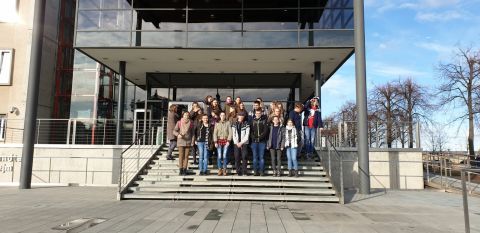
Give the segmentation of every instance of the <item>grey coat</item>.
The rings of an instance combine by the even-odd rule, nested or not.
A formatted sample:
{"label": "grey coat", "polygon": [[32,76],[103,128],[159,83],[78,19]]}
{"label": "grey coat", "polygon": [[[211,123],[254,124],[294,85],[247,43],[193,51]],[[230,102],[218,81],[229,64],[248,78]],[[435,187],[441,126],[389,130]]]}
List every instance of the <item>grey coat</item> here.
{"label": "grey coat", "polygon": [[173,136],[173,131],[177,121],[179,120],[179,118],[178,114],[170,111],[168,112],[167,123],[167,139],[170,140],[176,140],[177,138],[174,134]]}
{"label": "grey coat", "polygon": [[269,138],[268,136],[267,144],[267,148],[283,149],[284,148],[285,140],[285,127],[280,125],[279,127],[280,127],[277,137],[277,141],[275,146],[274,144],[272,147],[272,139],[273,125],[270,125]]}

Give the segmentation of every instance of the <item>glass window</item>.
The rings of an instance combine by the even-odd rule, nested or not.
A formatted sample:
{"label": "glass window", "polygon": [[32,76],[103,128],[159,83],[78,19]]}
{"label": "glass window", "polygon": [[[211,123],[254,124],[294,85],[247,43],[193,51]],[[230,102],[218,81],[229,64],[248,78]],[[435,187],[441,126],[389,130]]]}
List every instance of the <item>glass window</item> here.
{"label": "glass window", "polygon": [[105,11],[90,11],[79,11],[78,15],[78,19],[77,30],[129,30],[131,27],[131,11],[128,10],[116,11],[109,10]]}
{"label": "glass window", "polygon": [[79,1],[78,5],[80,10],[81,9],[129,9],[131,6],[128,0],[77,0]]}
{"label": "glass window", "polygon": [[186,32],[150,32],[138,31],[132,33],[133,45],[137,46],[148,47],[165,47],[169,48],[180,47],[186,47]]}
{"label": "glass window", "polygon": [[238,8],[236,9],[241,9],[242,5],[242,0],[207,0],[203,1],[197,0],[189,0],[188,7],[191,9],[202,9],[200,8],[206,9],[204,8],[213,9],[224,9],[228,8],[229,9],[233,9]]}
{"label": "glass window", "polygon": [[[287,101],[291,89],[285,88],[270,89],[264,88],[266,89],[235,89],[235,96],[238,97],[238,96],[242,98],[242,101],[246,101],[250,102],[255,101],[257,97],[258,97],[262,98],[264,102],[275,101],[273,100],[283,101]],[[253,108],[251,107],[247,107],[247,110],[251,110]]]}
{"label": "glass window", "polygon": [[136,8],[152,9],[157,8],[159,9],[164,8],[179,9],[186,8],[186,1],[188,0],[134,0],[133,6]]}
{"label": "glass window", "polygon": [[121,47],[126,46],[130,46],[130,32],[77,32],[76,39],[76,46],[80,47],[84,46],[93,47],[99,46],[97,47],[112,47],[116,46]]}
{"label": "glass window", "polygon": [[354,30],[319,30],[317,31],[304,31],[300,32],[300,46],[303,47],[311,46],[322,47],[354,47]]}
{"label": "glass window", "polygon": [[189,32],[188,41],[188,46],[193,48],[197,47],[208,48],[238,48],[242,47],[242,32]]}
{"label": "glass window", "polygon": [[71,102],[70,117],[73,118],[93,118],[94,100],[94,96],[72,96],[71,98]]}
{"label": "glass window", "polygon": [[[243,0],[245,9],[246,8],[296,8],[298,5],[298,0]],[[314,1],[318,1],[320,0],[316,0]],[[321,0],[324,1],[326,0]]]}
{"label": "glass window", "polygon": [[72,90],[72,95],[93,95],[95,94],[96,84],[96,80],[97,72],[95,71],[74,71],[73,73]]}
{"label": "glass window", "polygon": [[95,69],[95,71],[97,67],[97,63],[94,60],[87,56],[77,50],[75,50],[74,55],[74,69],[78,70],[79,69]]}
{"label": "glass window", "polygon": [[188,27],[189,31],[205,31],[228,30],[226,31],[240,30],[242,29],[241,20],[242,22],[241,14],[241,10],[190,10],[188,13]]}
{"label": "glass window", "polygon": [[133,30],[154,30],[171,31],[175,30],[186,31],[186,10],[135,10],[134,13],[134,17]]}
{"label": "glass window", "polygon": [[285,9],[275,10],[271,10],[244,10],[244,29],[247,30],[296,30],[298,27],[298,10]]}
{"label": "glass window", "polygon": [[244,32],[244,47],[264,48],[281,47],[298,47],[298,31],[279,31],[267,32],[261,31],[263,32]]}
{"label": "glass window", "polygon": [[78,3],[79,9],[100,9],[100,5],[101,1],[95,0],[78,0]]}

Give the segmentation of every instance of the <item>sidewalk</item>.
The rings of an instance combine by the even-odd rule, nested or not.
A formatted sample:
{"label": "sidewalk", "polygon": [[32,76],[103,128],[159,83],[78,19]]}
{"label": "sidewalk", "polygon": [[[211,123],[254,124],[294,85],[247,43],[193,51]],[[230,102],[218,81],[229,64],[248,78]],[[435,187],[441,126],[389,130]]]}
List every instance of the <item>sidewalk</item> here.
{"label": "sidewalk", "polygon": [[[464,232],[464,222],[461,195],[430,190],[420,191],[390,191],[386,194],[380,192],[366,197],[349,194],[352,202],[343,206],[339,204],[287,203],[269,202],[248,202],[166,201],[144,200],[116,201],[115,188],[81,187],[44,187],[21,191],[16,188],[0,188],[0,220],[1,232],[63,232],[52,228],[71,220],[96,217],[106,219],[106,221],[81,232],[241,232],[270,232],[274,233],[289,232],[353,232],[357,233],[386,232],[390,233],[403,232],[433,232],[437,233]],[[471,232],[480,232],[480,198],[469,197]]]}

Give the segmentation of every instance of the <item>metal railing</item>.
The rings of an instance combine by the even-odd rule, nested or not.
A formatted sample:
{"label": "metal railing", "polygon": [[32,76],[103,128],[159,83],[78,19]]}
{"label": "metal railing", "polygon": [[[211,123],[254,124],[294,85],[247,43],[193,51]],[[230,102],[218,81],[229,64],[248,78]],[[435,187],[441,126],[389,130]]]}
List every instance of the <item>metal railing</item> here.
{"label": "metal railing", "polygon": [[[117,119],[109,119],[75,118],[73,119],[37,119],[37,127],[35,135],[35,144],[66,144],[97,145],[115,145]],[[139,119],[141,120],[122,120],[122,145],[130,145],[133,141],[134,135],[148,127],[160,121],[159,119],[151,120]],[[23,129],[24,119],[4,119],[4,138],[0,143],[8,144],[17,143],[22,143],[23,135]]]}
{"label": "metal railing", "polygon": [[445,191],[459,191],[462,189],[461,184],[461,179],[462,171],[466,170],[465,174],[467,181],[467,190],[470,195],[480,195],[480,173],[471,171],[468,169],[476,168],[480,168],[480,158],[474,158],[467,154],[439,153],[437,154],[427,153],[423,155],[423,164],[425,175],[424,179],[427,185],[442,189]]}
{"label": "metal railing", "polygon": [[[368,142],[370,148],[421,148],[420,137],[420,124],[407,122],[393,122],[391,128],[387,126],[387,122],[379,121],[368,121]],[[332,121],[324,121],[324,127],[325,131],[331,138],[333,144],[337,147],[356,147],[358,143],[357,128],[357,121],[342,121],[338,122]]]}
{"label": "metal railing", "polygon": [[122,152],[120,158],[118,190],[118,199],[121,199],[126,190],[135,179],[146,167],[153,158],[155,154],[160,148],[161,146],[165,145],[166,136],[166,124],[167,126],[166,118],[161,118],[163,119],[153,124],[142,132],[138,133],[135,137],[135,139],[131,145]]}
{"label": "metal railing", "polygon": [[467,186],[465,177],[465,173],[467,173],[469,177],[471,173],[478,175],[480,175],[480,169],[469,169],[465,168],[460,171],[461,175],[461,185],[462,193],[463,205],[464,213],[465,231],[466,233],[470,233],[470,229],[469,212],[468,201]]}

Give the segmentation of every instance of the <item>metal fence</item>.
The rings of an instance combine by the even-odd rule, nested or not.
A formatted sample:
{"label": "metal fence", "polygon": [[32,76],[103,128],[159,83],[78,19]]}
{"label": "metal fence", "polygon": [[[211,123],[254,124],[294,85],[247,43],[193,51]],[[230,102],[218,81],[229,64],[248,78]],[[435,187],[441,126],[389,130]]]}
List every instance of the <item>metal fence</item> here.
{"label": "metal fence", "polygon": [[[37,124],[35,136],[35,144],[78,144],[101,145],[111,145],[115,144],[116,130],[117,120],[113,119],[77,119],[37,119]],[[122,120],[122,145],[129,145],[133,142],[133,138],[140,133],[143,132],[152,125],[156,125],[166,131],[166,118],[152,120]],[[23,135],[23,131],[24,119],[4,119],[4,135],[3,139],[0,143],[22,143]],[[163,140],[165,137],[159,137],[165,133],[157,135],[156,140]],[[157,141],[160,143],[165,141]],[[156,133],[161,131],[155,131]]]}
{"label": "metal fence", "polygon": [[149,163],[153,158],[156,152],[164,145],[166,140],[164,127],[163,126],[165,122],[165,117],[163,119],[144,128],[144,130],[135,135],[133,143],[121,153],[119,174],[118,191],[118,199],[122,199],[122,195],[134,180]]}
{"label": "metal fence", "polygon": [[[423,164],[425,175],[425,184],[448,191],[461,191],[461,172],[465,169],[480,168],[480,157],[473,157],[467,154],[439,153],[434,154],[430,153],[425,153],[423,156]],[[466,178],[466,185],[468,193],[474,195],[480,195],[480,173],[466,170],[465,174]]]}
{"label": "metal fence", "polygon": [[[420,137],[420,124],[407,122],[394,122],[391,126],[387,127],[387,122],[379,121],[368,121],[368,142],[370,148],[421,148]],[[335,147],[356,147],[358,143],[358,138],[357,121],[343,121],[339,122],[327,121],[324,124],[324,129],[321,133],[330,137]]]}

